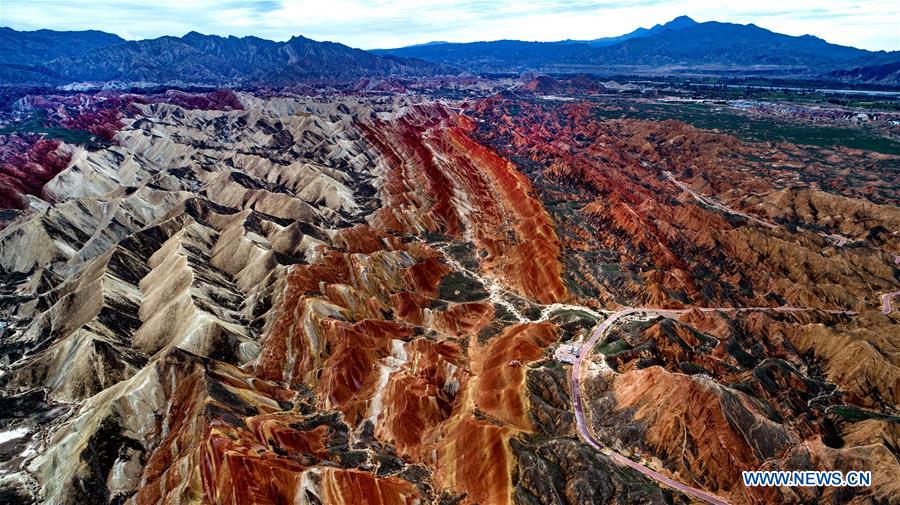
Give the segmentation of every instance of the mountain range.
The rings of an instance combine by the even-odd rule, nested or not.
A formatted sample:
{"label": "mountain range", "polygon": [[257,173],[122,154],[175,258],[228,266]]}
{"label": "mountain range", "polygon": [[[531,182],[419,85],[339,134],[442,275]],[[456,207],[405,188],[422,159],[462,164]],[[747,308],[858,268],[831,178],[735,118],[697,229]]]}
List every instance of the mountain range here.
{"label": "mountain range", "polygon": [[717,75],[819,78],[885,84],[900,84],[900,52],[870,51],[829,43],[812,35],[792,36],[776,33],[757,26],[715,22],[698,23],[685,15],[668,22],[615,37],[549,42],[506,40],[465,43],[435,42],[392,49],[366,51],[331,42],[319,42],[298,35],[283,43],[255,37],[216,36],[191,32],[181,37],[166,36],[153,39],[127,41],[115,35],[97,31],[62,32],[45,30],[27,32],[0,27],[0,85],[58,86],[73,83],[133,83],[278,86],[309,80],[343,80],[363,77],[451,75],[466,71],[477,73],[517,73],[528,71],[551,73]]}
{"label": "mountain range", "polygon": [[103,82],[224,85],[241,84],[283,85],[305,80],[332,79],[349,79],[367,76],[399,76],[434,75],[443,71],[442,66],[415,59],[376,54],[333,42],[319,42],[298,35],[283,43],[255,37],[222,37],[191,32],[181,37],[164,36],[155,39],[127,41],[115,35],[92,31],[57,32],[46,30],[23,32],[0,27],[0,45],[13,50],[0,52],[0,83],[18,85],[59,85],[74,82]]}
{"label": "mountain range", "polygon": [[583,41],[537,42],[511,40],[465,43],[440,43],[374,51],[378,54],[414,58],[485,73],[513,73],[531,70],[552,73],[584,72],[588,73],[743,74],[777,76],[818,77],[828,73],[831,77],[857,76],[876,83],[886,78],[896,83],[896,76],[862,73],[842,74],[850,69],[866,67],[875,62],[880,66],[900,61],[900,52],[870,51],[829,43],[812,35],[792,36],[776,33],[754,25],[714,22],[699,23],[684,15],[666,23],[649,29],[641,28],[623,36]]}

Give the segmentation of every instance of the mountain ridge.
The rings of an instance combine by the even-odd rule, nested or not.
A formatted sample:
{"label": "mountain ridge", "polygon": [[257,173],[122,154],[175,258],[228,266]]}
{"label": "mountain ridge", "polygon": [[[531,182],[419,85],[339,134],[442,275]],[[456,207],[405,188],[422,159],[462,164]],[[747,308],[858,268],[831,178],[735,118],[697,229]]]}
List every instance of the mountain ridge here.
{"label": "mountain ridge", "polygon": [[0,64],[10,64],[33,65],[39,58],[52,59],[65,55],[83,54],[92,50],[114,44],[127,42],[117,35],[96,30],[72,31],[37,30],[31,31],[18,31],[8,27],[0,27],[0,47],[5,48],[0,53]]}
{"label": "mountain ridge", "polygon": [[841,70],[867,66],[864,60],[883,58],[900,52],[872,51],[834,44],[812,35],[793,36],[782,34],[752,24],[741,24],[710,21],[699,23],[685,15],[663,24],[658,24],[651,28],[640,28],[622,36],[588,40],[567,40],[555,42],[535,42],[508,40],[409,46],[390,50],[375,50],[377,54],[413,57],[437,63],[463,67],[473,71],[491,73],[516,73],[530,70],[551,73],[678,73],[688,70],[711,72],[741,71],[770,74],[775,76],[838,77]]}
{"label": "mountain ridge", "polygon": [[286,85],[303,80],[352,79],[362,77],[433,75],[442,71],[442,67],[428,62],[389,55],[378,55],[334,42],[319,42],[298,35],[285,42],[277,42],[253,36],[245,37],[206,35],[193,31],[181,37],[167,36],[149,39],[127,41],[109,33],[105,38],[98,35],[105,32],[53,32],[45,29],[39,37],[33,32],[21,32],[5,27],[0,35],[5,45],[12,47],[26,47],[17,54],[0,57],[0,84],[15,85],[58,85],[81,82],[139,82],[223,85],[242,84]]}
{"label": "mountain ridge", "polygon": [[645,37],[667,30],[678,30],[695,25],[698,22],[686,15],[681,15],[666,23],[659,23],[650,28],[639,27],[631,32],[617,36],[612,36],[586,40],[568,39],[561,42],[575,43],[579,42],[598,47],[604,47],[635,38]]}

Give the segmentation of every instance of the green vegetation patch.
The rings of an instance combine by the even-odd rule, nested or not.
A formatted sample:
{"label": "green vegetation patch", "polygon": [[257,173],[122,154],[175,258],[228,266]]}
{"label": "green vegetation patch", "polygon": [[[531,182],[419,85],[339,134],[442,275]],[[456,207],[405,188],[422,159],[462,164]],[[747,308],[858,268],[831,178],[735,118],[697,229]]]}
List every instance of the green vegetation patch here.
{"label": "green vegetation patch", "polygon": [[900,155],[900,142],[884,137],[865,128],[842,128],[830,126],[808,126],[774,118],[761,118],[740,114],[722,107],[703,103],[662,103],[632,102],[625,105],[598,108],[596,112],[598,118],[603,119],[627,118],[657,120],[680,120],[700,129],[721,131],[735,136],[743,140],[755,142],[788,142],[793,144],[826,147],[843,146],[851,148],[890,154]]}
{"label": "green vegetation patch", "polygon": [[892,422],[900,422],[900,417],[862,409],[858,407],[850,405],[841,405],[839,406],[835,406],[830,409],[829,410],[846,420],[852,422],[857,422],[872,419],[882,420]]}
{"label": "green vegetation patch", "polygon": [[596,346],[594,350],[595,353],[600,353],[606,356],[612,356],[625,351],[631,350],[632,346],[627,343],[624,339],[619,339],[608,342],[604,342]]}
{"label": "green vegetation patch", "polygon": [[73,144],[89,145],[100,144],[94,135],[88,132],[80,130],[74,130],[50,125],[45,111],[39,110],[32,114],[25,120],[2,127],[0,127],[0,135],[21,134],[36,134],[41,135],[49,139],[58,139],[66,143]]}
{"label": "green vegetation patch", "polygon": [[449,273],[442,278],[438,287],[439,294],[438,297],[443,300],[454,302],[473,302],[486,299],[489,295],[484,286],[479,280],[463,272],[454,271]]}

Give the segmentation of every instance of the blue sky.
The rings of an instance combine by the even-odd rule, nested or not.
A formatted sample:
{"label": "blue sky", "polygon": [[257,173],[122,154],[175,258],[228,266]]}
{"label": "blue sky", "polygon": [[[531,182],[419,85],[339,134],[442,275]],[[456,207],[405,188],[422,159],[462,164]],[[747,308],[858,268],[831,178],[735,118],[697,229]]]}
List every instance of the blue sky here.
{"label": "blue sky", "polygon": [[698,21],[713,20],[755,24],[776,31],[793,35],[812,34],[836,43],[870,49],[900,50],[900,0],[849,1],[845,0],[689,0],[677,1],[647,0],[603,1],[568,0],[439,0],[435,1],[281,0],[0,0],[0,25],[22,30],[45,28],[61,30],[96,29],[112,32],[129,39],[183,34],[191,30],[218,35],[254,35],[275,40],[284,40],[298,34],[319,40],[331,40],[366,49],[394,47],[435,40],[468,41],[510,38],[528,40],[588,39],[625,33],[639,26],[648,27],[686,13]]}

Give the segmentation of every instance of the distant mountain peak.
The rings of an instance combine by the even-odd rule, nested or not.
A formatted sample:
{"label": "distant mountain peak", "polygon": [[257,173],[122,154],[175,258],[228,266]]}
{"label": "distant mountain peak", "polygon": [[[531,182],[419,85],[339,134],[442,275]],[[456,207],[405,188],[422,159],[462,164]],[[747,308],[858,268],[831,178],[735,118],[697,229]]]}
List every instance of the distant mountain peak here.
{"label": "distant mountain peak", "polygon": [[699,24],[698,22],[686,15],[681,15],[665,23],[654,25],[651,29],[640,28],[624,36],[626,38],[634,38],[628,36],[647,36],[667,30],[673,31],[691,27]]}
{"label": "distant mountain peak", "polygon": [[675,18],[671,21],[665,24],[676,24],[674,23],[683,24],[687,23],[689,24],[693,24],[697,22],[689,16],[685,15],[680,15]]}
{"label": "distant mountain peak", "polygon": [[445,44],[449,44],[450,42],[441,40],[443,41],[431,41],[423,43],[418,44],[414,44],[408,47],[419,47],[437,45]]}
{"label": "distant mountain peak", "polygon": [[[665,31],[675,31],[691,27],[700,24],[687,15],[681,15],[665,23],[655,25],[650,28],[639,27],[631,32],[619,36],[607,37],[585,41],[581,41],[593,46],[600,47],[613,45],[630,39],[646,37]],[[580,42],[578,41],[567,41],[570,42]]]}

